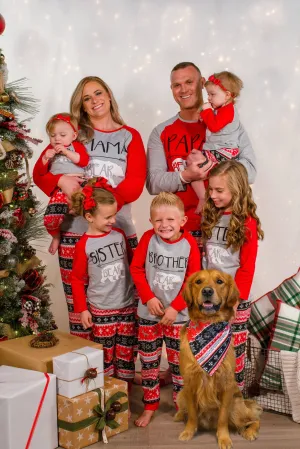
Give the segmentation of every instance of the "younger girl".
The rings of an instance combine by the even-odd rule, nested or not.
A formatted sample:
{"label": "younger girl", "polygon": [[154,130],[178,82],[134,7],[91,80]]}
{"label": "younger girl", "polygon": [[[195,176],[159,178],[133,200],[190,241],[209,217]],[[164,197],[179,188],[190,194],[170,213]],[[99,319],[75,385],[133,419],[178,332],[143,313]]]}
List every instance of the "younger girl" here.
{"label": "younger girl", "polygon": [[249,186],[247,172],[243,165],[235,161],[226,161],[219,164],[211,170],[208,180],[209,184],[202,216],[202,232],[204,247],[203,268],[214,269],[228,273],[234,278],[240,293],[240,301],[236,308],[236,312],[232,327],[236,357],[236,380],[240,388],[243,389],[244,379],[245,349],[248,332],[247,325],[250,315],[251,300],[249,298],[250,291],[254,275],[258,244],[258,240],[264,237],[260,221],[256,213],[256,205],[253,200],[251,187]]}
{"label": "younger girl", "polygon": [[[84,169],[88,164],[89,158],[84,145],[76,140],[78,135],[78,125],[75,118],[66,113],[62,113],[54,115],[50,118],[46,126],[46,130],[50,138],[50,144],[43,152],[41,162],[42,160],[41,168],[45,173],[49,172],[55,175],[62,176],[60,175],[78,176],[83,175]],[[52,241],[48,251],[52,254],[56,253],[60,240],[60,227],[69,209],[66,195],[61,190],[56,189],[50,200],[44,216],[44,224],[48,232],[52,237]]]}
{"label": "younger girl", "polygon": [[[219,162],[229,159],[238,158],[239,153],[238,144],[240,129],[239,115],[235,106],[235,101],[243,87],[241,79],[231,72],[224,71],[210,76],[208,80],[205,84],[208,96],[208,102],[203,104],[200,116],[207,127],[206,141],[203,146],[202,152],[195,149],[191,152],[187,159],[187,165],[196,161],[202,166],[206,163],[209,170]],[[205,194],[205,189],[203,181],[193,181],[192,185],[199,199],[199,203],[195,213],[200,213],[204,204]]]}
{"label": "younger girl", "polygon": [[[83,329],[93,327],[93,340],[103,345],[104,353],[104,369],[106,375],[114,376],[127,381],[132,381],[134,376],[135,313],[133,284],[129,270],[129,259],[131,259],[132,252],[123,231],[113,227],[116,221],[117,203],[105,178],[97,178],[97,180],[92,180],[79,192],[74,193],[72,197],[72,208],[76,214],[84,216],[88,223],[88,230],[76,244],[72,272],[71,281],[75,312],[80,313]],[[85,283],[89,283],[86,291]]]}

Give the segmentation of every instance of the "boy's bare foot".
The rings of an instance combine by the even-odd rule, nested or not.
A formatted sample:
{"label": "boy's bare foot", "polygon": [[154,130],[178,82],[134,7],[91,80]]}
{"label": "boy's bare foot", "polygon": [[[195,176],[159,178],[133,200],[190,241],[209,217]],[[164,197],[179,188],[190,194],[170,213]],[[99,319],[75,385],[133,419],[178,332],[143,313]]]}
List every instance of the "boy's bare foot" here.
{"label": "boy's bare foot", "polygon": [[142,414],[135,420],[135,425],[139,427],[146,427],[150,422],[155,412],[154,410],[144,410]]}
{"label": "boy's bare foot", "polygon": [[163,371],[159,373],[159,378],[160,386],[163,387],[167,385],[172,383],[172,376],[169,368],[165,371]]}
{"label": "boy's bare foot", "polygon": [[57,236],[53,236],[52,241],[50,245],[48,250],[50,254],[54,255],[56,252],[59,246],[60,240],[60,235],[55,235]]}

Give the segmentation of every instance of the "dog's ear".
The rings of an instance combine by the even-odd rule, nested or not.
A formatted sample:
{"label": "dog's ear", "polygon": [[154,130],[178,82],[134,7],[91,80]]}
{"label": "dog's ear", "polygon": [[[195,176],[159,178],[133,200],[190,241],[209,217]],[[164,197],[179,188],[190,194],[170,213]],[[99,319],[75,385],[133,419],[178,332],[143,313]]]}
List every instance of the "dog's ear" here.
{"label": "dog's ear", "polygon": [[192,305],[193,301],[192,288],[194,281],[195,278],[197,274],[198,273],[191,275],[187,280],[185,284],[185,286],[182,293],[184,299],[187,304],[188,308]]}
{"label": "dog's ear", "polygon": [[229,275],[228,276],[228,287],[229,285],[227,299],[226,303],[228,307],[232,307],[238,302],[240,298],[240,294],[235,282],[233,278]]}

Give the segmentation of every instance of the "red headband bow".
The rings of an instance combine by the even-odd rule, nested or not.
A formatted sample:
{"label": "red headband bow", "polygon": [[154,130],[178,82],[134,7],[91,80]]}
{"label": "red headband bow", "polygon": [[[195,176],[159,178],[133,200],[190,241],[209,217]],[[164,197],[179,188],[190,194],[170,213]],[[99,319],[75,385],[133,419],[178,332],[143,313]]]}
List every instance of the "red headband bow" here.
{"label": "red headband bow", "polygon": [[114,190],[108,182],[106,178],[103,177],[99,177],[93,185],[86,185],[82,190],[83,195],[84,193],[85,199],[83,202],[83,206],[84,210],[89,210],[91,209],[97,205],[95,200],[92,196],[94,187],[95,188],[101,188],[111,192],[112,194]]}
{"label": "red headband bow", "polygon": [[57,120],[61,120],[69,124],[72,128],[75,133],[77,133],[77,131],[74,126],[71,122],[71,120],[70,116],[64,116],[60,114],[57,114],[57,115],[53,117],[52,121]]}
{"label": "red headband bow", "polygon": [[211,75],[208,79],[209,82],[211,82],[216,85],[220,87],[223,91],[227,92],[229,90],[227,89],[226,89],[220,80],[213,75]]}

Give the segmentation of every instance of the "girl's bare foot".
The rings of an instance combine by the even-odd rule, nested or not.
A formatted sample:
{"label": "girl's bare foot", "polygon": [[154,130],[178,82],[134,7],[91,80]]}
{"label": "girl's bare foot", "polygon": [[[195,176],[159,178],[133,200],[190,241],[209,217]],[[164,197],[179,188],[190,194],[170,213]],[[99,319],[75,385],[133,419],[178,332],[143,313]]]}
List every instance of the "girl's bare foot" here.
{"label": "girl's bare foot", "polygon": [[150,422],[155,412],[154,410],[144,410],[142,414],[135,420],[135,425],[139,427],[146,427]]}
{"label": "girl's bare foot", "polygon": [[49,247],[49,253],[53,255],[55,254],[59,246],[60,240],[60,235],[55,235],[57,236],[53,236],[52,241]]}

